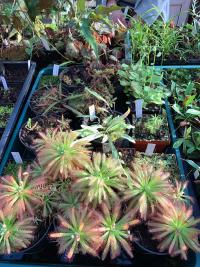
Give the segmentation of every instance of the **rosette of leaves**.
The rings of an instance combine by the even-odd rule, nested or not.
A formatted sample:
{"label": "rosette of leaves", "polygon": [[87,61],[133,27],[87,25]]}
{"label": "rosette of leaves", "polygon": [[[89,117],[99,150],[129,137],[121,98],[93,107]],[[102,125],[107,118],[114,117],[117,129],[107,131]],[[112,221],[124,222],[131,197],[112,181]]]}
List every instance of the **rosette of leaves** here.
{"label": "rosette of leaves", "polygon": [[129,201],[129,208],[136,207],[142,219],[145,220],[151,215],[155,212],[157,206],[165,206],[169,201],[172,197],[172,190],[173,190],[172,186],[169,182],[170,173],[165,172],[161,169],[156,169],[152,166],[143,164],[142,165],[138,164],[132,164],[133,170],[130,174],[131,178],[127,182],[127,188],[124,192],[124,200]]}
{"label": "rosette of leaves", "polygon": [[130,97],[134,97],[136,99],[143,99],[143,104],[144,108],[147,104],[152,104],[161,105],[163,104],[163,100],[170,95],[167,91],[165,87],[162,83],[163,76],[161,72],[152,67],[144,66],[140,60],[136,65],[130,64],[132,65],[121,64],[121,68],[118,72],[120,83],[124,88],[125,93]]}
{"label": "rosette of leaves", "polygon": [[76,254],[81,253],[85,254],[87,253],[93,256],[98,257],[98,252],[101,245],[100,235],[98,230],[100,223],[100,216],[96,211],[92,210],[87,207],[81,207],[77,209],[75,208],[69,209],[67,216],[67,219],[59,215],[58,218],[60,223],[58,228],[57,228],[56,232],[50,234],[50,238],[56,239],[58,243],[59,249],[59,253],[64,255],[69,261]]}
{"label": "rosette of leaves", "polygon": [[56,131],[56,130],[51,133],[40,133],[41,138],[36,140],[35,143],[38,152],[37,156],[39,163],[44,170],[44,175],[48,175],[51,180],[55,180],[58,178],[66,179],[70,177],[71,173],[73,177],[73,172],[78,169],[82,169],[86,163],[90,160],[89,152],[88,148],[89,142],[85,140],[78,139],[78,133],[72,131],[68,132]]}
{"label": "rosette of leaves", "polygon": [[1,194],[0,195],[1,207],[6,210],[11,210],[21,218],[24,216],[25,212],[27,212],[32,215],[34,215],[36,206],[41,205],[40,194],[40,187],[45,184],[45,180],[41,177],[33,179],[30,175],[29,170],[25,171],[24,172],[20,166],[17,177],[12,176],[8,175],[1,177],[0,184],[0,190]]}
{"label": "rosette of leaves", "polygon": [[108,157],[104,154],[98,153],[93,153],[92,161],[86,164],[84,169],[78,172],[77,175],[78,179],[76,181],[74,185],[75,190],[81,193],[82,197],[86,203],[91,203],[94,207],[102,203],[102,202],[111,203],[118,198],[117,192],[123,191],[125,182],[124,175],[124,171],[121,165],[118,160],[111,158],[113,157]]}
{"label": "rosette of leaves", "polygon": [[150,233],[152,234],[154,239],[158,240],[159,243],[158,248],[161,252],[166,251],[173,257],[179,255],[186,260],[187,258],[187,254],[188,248],[196,252],[200,252],[200,246],[198,238],[200,233],[199,229],[195,228],[200,221],[200,219],[195,219],[192,215],[192,208],[188,208],[184,203],[181,205],[173,205],[169,203],[165,208],[161,207],[158,210],[150,220],[148,223]]}
{"label": "rosette of leaves", "polygon": [[99,230],[101,234],[101,238],[103,242],[102,245],[103,252],[102,253],[102,261],[106,258],[109,253],[111,259],[113,259],[120,255],[122,249],[124,249],[129,256],[133,258],[132,248],[129,242],[133,240],[129,230],[131,226],[137,225],[140,221],[135,218],[136,214],[134,209],[122,216],[121,213],[122,206],[121,208],[120,202],[116,203],[109,209],[107,205],[103,204],[102,207],[102,215],[101,224]]}
{"label": "rosette of leaves", "polygon": [[127,112],[122,115],[111,115],[103,119],[101,123],[89,125],[81,125],[82,129],[78,130],[77,131],[82,138],[89,141],[100,140],[102,144],[107,143],[109,144],[110,148],[111,152],[112,150],[113,157],[118,158],[118,154],[114,144],[117,141],[125,139],[133,143],[135,142],[133,138],[126,133],[135,127],[128,123],[127,123],[126,119],[130,112],[130,110],[127,111]]}
{"label": "rosette of leaves", "polygon": [[0,254],[9,254],[13,252],[17,252],[28,247],[30,245],[34,238],[35,227],[33,223],[33,218],[29,217],[19,220],[10,210],[9,213],[4,213],[1,209],[0,211]]}

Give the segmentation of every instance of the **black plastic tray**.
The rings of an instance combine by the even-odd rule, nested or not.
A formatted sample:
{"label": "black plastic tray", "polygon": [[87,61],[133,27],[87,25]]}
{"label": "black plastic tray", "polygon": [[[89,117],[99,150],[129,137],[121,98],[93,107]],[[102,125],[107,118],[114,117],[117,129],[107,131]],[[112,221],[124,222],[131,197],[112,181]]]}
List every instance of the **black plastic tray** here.
{"label": "black plastic tray", "polygon": [[[36,66],[36,63],[32,62],[30,62],[30,66],[28,70],[28,62],[23,61],[19,62],[15,61],[12,62],[8,61],[0,61],[0,65],[4,67],[5,72],[5,76],[8,86],[9,87],[13,87],[20,91],[16,102],[13,107],[13,110],[1,137],[0,140],[0,162],[1,162],[7,146],[12,135],[14,129],[19,118],[21,112],[23,108],[25,102],[30,91],[30,86],[32,81]],[[24,73],[23,78],[18,76],[20,70]]]}

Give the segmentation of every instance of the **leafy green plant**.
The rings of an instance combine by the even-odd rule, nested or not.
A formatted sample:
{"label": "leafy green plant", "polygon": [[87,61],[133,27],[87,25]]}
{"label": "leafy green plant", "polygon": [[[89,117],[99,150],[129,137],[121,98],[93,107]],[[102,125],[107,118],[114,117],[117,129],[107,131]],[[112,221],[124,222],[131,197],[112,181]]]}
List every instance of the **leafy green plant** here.
{"label": "leafy green plant", "polygon": [[182,258],[186,260],[187,258],[187,252],[189,248],[196,252],[200,252],[200,245],[198,239],[199,234],[199,230],[195,227],[199,222],[200,220],[193,217],[192,214],[193,213],[192,208],[187,208],[185,204],[175,206],[167,204],[166,207],[159,208],[157,213],[152,217],[148,223],[150,233],[152,233],[154,239],[158,240],[159,244],[158,249],[162,252],[167,250],[170,255],[173,256],[181,255]]}
{"label": "leafy green plant", "polygon": [[59,215],[58,217],[60,224],[56,232],[50,234],[50,238],[57,239],[59,247],[59,253],[64,254],[70,260],[76,254],[81,253],[85,254],[87,253],[93,256],[98,257],[98,251],[101,245],[100,234],[99,235],[98,230],[100,223],[100,217],[97,212],[86,207],[82,207],[78,209],[73,208],[68,211],[67,219]]}
{"label": "leafy green plant", "polygon": [[34,237],[35,226],[33,224],[33,218],[27,217],[21,220],[19,220],[9,209],[9,213],[4,213],[1,209],[0,212],[0,254],[9,254],[13,252],[17,252],[28,247],[31,243],[33,241]]}
{"label": "leafy green plant", "polygon": [[169,92],[166,91],[165,86],[161,84],[163,76],[161,72],[153,67],[145,66],[143,64],[140,60],[136,65],[130,64],[132,65],[121,64],[121,68],[118,72],[120,83],[124,88],[125,93],[130,97],[134,97],[136,99],[143,99],[143,104],[144,108],[147,104],[151,104],[162,105],[163,103],[163,99],[169,96]]}
{"label": "leafy green plant", "polygon": [[134,210],[132,210],[123,216],[121,214],[121,207],[120,202],[113,204],[111,209],[107,208],[109,207],[104,204],[102,206],[102,215],[101,224],[99,230],[101,233],[101,238],[103,242],[102,245],[103,251],[102,256],[102,260],[104,260],[110,252],[110,258],[113,259],[120,255],[122,249],[124,249],[129,256],[133,258],[132,249],[130,243],[129,243],[132,239],[132,237],[129,230],[131,226],[137,225],[140,221],[136,218],[136,214]]}
{"label": "leafy green plant", "polygon": [[130,201],[129,208],[136,207],[142,219],[147,220],[150,215],[154,214],[155,210],[157,206],[165,206],[172,197],[172,187],[169,182],[169,178],[170,174],[165,172],[161,169],[156,169],[150,165],[146,165],[132,164],[133,170],[131,173],[131,178],[127,182],[127,188],[124,192],[124,201]]}
{"label": "leafy green plant", "polygon": [[129,115],[130,111],[129,109],[127,112],[122,115],[116,115],[118,116],[111,115],[103,119],[102,123],[89,125],[81,125],[82,129],[78,130],[77,131],[84,140],[92,141],[95,140],[101,140],[101,144],[108,143],[109,145],[111,150],[114,157],[118,159],[118,154],[115,147],[114,142],[124,139],[125,139],[133,143],[134,143],[134,139],[129,136],[126,132],[134,128],[134,127],[126,122],[126,117]]}
{"label": "leafy green plant", "polygon": [[85,167],[84,166],[90,159],[88,147],[89,143],[85,140],[77,139],[78,135],[76,132],[64,132],[55,130],[51,133],[40,133],[41,138],[35,141],[37,152],[37,156],[39,163],[44,170],[44,175],[48,175],[51,180],[55,180],[60,177],[60,178],[65,179],[69,178],[75,170]]}
{"label": "leafy green plant", "polygon": [[164,122],[164,117],[161,116],[163,115],[152,115],[144,124],[145,129],[152,134],[156,134],[159,130]]}
{"label": "leafy green plant", "polygon": [[187,157],[192,158],[197,158],[199,157],[200,145],[200,131],[192,129],[191,125],[190,127],[185,127],[183,136],[182,138],[178,138],[174,144],[173,147],[176,148],[182,147],[183,151],[183,152]]}
{"label": "leafy green plant", "polygon": [[111,203],[118,198],[117,192],[122,191],[124,188],[125,179],[124,178],[124,171],[118,160],[108,157],[104,154],[98,153],[93,153],[92,161],[85,165],[85,168],[77,173],[78,178],[74,185],[74,189],[81,193],[84,200],[84,202],[88,202],[95,206],[106,202]]}
{"label": "leafy green plant", "polygon": [[11,112],[12,114],[13,108],[13,107],[6,106],[4,107],[1,106],[0,109],[0,128],[4,128],[6,126],[7,120],[9,119]]}
{"label": "leafy green plant", "polygon": [[42,204],[39,197],[39,186],[45,183],[44,179],[41,177],[33,179],[30,175],[29,170],[25,171],[24,172],[20,166],[17,177],[14,177],[9,175],[1,177],[0,186],[1,195],[0,196],[1,203],[1,207],[6,210],[11,210],[21,218],[25,215],[25,212],[30,213],[28,214],[34,215],[36,205]]}

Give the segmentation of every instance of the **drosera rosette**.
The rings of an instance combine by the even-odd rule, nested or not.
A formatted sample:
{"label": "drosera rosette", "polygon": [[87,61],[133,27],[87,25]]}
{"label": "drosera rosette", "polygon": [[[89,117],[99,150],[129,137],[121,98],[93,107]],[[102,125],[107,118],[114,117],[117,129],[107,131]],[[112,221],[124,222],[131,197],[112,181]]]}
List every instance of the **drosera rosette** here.
{"label": "drosera rosette", "polygon": [[133,255],[133,251],[132,253],[133,248],[131,243],[134,237],[130,232],[130,228],[140,223],[141,221],[136,218],[136,210],[134,209],[131,210],[122,215],[122,207],[120,201],[115,203],[109,208],[104,202],[101,207],[102,213],[101,225],[99,230],[101,234],[101,238],[103,242],[102,245],[102,260],[105,260],[109,253],[111,259],[114,259],[120,255],[123,249],[132,259]]}
{"label": "drosera rosette", "polygon": [[187,253],[189,249],[199,253],[200,249],[199,239],[200,231],[197,227],[197,225],[200,221],[200,219],[195,219],[193,216],[193,211],[191,207],[187,207],[184,203],[177,205],[175,205],[169,202],[166,207],[159,207],[154,215],[148,223],[149,232],[153,235],[153,239],[156,239],[158,242],[158,248],[160,252],[167,251],[173,257],[180,255],[182,259],[187,260]]}
{"label": "drosera rosette", "polygon": [[132,164],[132,168],[130,172],[130,179],[127,180],[127,188],[124,192],[124,201],[127,201],[129,208],[137,207],[137,211],[138,211],[141,218],[146,221],[150,216],[154,213],[157,206],[164,206],[168,204],[169,199],[172,199],[173,189],[172,185],[169,183],[169,179],[170,173],[164,172],[163,169],[155,169],[154,166],[145,164]]}
{"label": "drosera rosette", "polygon": [[35,237],[34,233],[36,229],[33,218],[31,217],[24,216],[24,218],[22,219],[17,218],[15,214],[10,211],[5,212],[5,211],[0,210],[0,254],[10,254],[14,252],[21,252],[19,251],[29,247],[33,241]]}
{"label": "drosera rosette", "polygon": [[95,257],[98,257],[98,253],[101,245],[100,233],[99,233],[98,229],[100,225],[100,215],[94,210],[86,206],[82,206],[79,208],[75,208],[69,209],[68,213],[66,218],[58,214],[59,225],[55,232],[50,233],[50,238],[57,240],[59,248],[59,253],[65,256],[66,260],[71,261],[75,255],[80,253],[85,254],[89,254]]}
{"label": "drosera rosette", "polygon": [[73,187],[75,191],[79,192],[82,196],[82,200],[87,203],[89,203],[94,207],[96,207],[104,202],[111,203],[119,198],[118,193],[124,190],[126,182],[126,180],[123,167],[118,160],[111,157],[112,156],[107,156],[103,153],[93,153],[91,161],[86,164],[84,169],[80,170],[76,173],[77,177]]}
{"label": "drosera rosette", "polygon": [[19,166],[18,176],[16,177],[10,175],[2,176],[0,179],[0,192],[1,192],[0,196],[1,208],[5,210],[12,210],[18,217],[23,218],[25,213],[26,212],[33,216],[35,212],[35,208],[39,205],[41,205],[40,194],[39,195],[41,185],[45,185],[45,179],[42,177],[32,178],[30,174],[30,167],[25,171]]}
{"label": "drosera rosette", "polygon": [[53,181],[59,178],[66,179],[73,175],[76,170],[84,167],[84,166],[90,159],[90,154],[89,147],[90,143],[86,140],[78,139],[78,133],[74,132],[75,131],[65,132],[56,130],[51,133],[40,133],[41,138],[36,140],[35,144],[37,148],[37,158],[39,163],[44,170],[44,175],[48,175],[51,179]]}

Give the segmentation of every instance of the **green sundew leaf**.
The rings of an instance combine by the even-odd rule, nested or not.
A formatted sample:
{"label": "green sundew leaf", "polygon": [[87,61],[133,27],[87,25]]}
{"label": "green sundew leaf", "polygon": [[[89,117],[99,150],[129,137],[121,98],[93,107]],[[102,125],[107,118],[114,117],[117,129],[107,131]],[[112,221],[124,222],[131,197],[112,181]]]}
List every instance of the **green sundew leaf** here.
{"label": "green sundew leaf", "polygon": [[109,6],[109,7],[101,5],[98,5],[95,10],[94,12],[99,15],[107,16],[105,15],[109,16],[111,12],[119,10],[121,10],[121,7],[120,7],[116,5]]}
{"label": "green sundew leaf", "polygon": [[83,114],[77,110],[68,105],[64,104],[66,105],[63,105],[64,107],[71,111],[75,114],[80,117],[84,116],[84,114]]}
{"label": "green sundew leaf", "polygon": [[173,148],[175,148],[175,149],[180,147],[183,143],[184,142],[184,138],[180,138],[174,143]]}
{"label": "green sundew leaf", "polygon": [[86,7],[86,1],[84,0],[77,0],[77,12],[80,13],[85,11]]}
{"label": "green sundew leaf", "polygon": [[130,136],[126,134],[125,133],[122,137],[122,138],[127,140],[132,143],[135,143],[135,139],[134,139]]}
{"label": "green sundew leaf", "polygon": [[191,154],[197,149],[193,146],[191,147],[187,150],[187,154]]}
{"label": "green sundew leaf", "polygon": [[97,58],[98,56],[98,46],[96,40],[93,35],[91,31],[91,26],[89,20],[87,18],[83,18],[81,22],[80,23],[80,30],[81,34],[85,39],[94,51],[94,52],[96,56]]}
{"label": "green sundew leaf", "polygon": [[98,99],[103,102],[109,107],[109,103],[99,94],[96,92],[91,90],[87,87],[86,86],[85,90],[92,95]]}
{"label": "green sundew leaf", "polygon": [[186,162],[194,168],[200,171],[200,166],[195,163],[194,161],[190,160],[185,160]]}
{"label": "green sundew leaf", "polygon": [[188,109],[186,112],[186,114],[188,114],[200,116],[200,110],[192,109]]}

